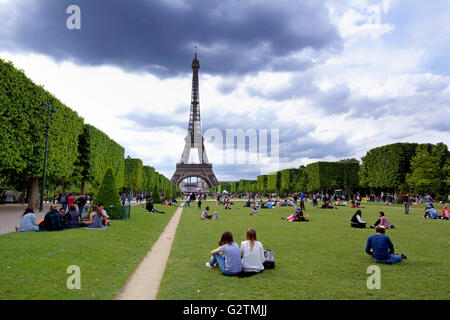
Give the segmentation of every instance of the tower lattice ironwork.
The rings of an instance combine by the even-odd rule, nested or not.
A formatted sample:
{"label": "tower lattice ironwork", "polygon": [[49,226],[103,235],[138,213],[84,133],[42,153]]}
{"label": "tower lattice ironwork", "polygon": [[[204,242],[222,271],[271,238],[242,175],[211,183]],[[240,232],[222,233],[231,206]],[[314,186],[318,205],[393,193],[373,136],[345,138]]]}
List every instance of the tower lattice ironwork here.
{"label": "tower lattice ironwork", "polygon": [[[200,113],[199,92],[199,87],[198,72],[200,68],[200,64],[196,52],[192,64],[192,68],[193,72],[192,77],[192,84],[191,101],[189,122],[187,135],[185,138],[185,146],[180,161],[176,166],[176,170],[172,178],[172,182],[178,185],[185,179],[189,177],[198,177],[205,181],[209,187],[217,186],[218,182],[216,177],[212,170],[212,166],[209,162],[206,154],[202,132]],[[198,164],[189,164],[190,151],[195,148],[198,152],[199,162]]]}

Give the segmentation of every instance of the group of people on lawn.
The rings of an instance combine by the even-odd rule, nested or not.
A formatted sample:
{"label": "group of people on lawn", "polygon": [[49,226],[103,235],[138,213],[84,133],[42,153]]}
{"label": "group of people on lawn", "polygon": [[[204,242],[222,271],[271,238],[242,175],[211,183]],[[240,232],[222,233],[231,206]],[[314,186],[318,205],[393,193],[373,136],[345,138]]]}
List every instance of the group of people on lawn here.
{"label": "group of people on lawn", "polygon": [[104,205],[100,204],[92,207],[92,211],[89,216],[89,219],[81,219],[80,212],[75,204],[70,204],[67,213],[64,207],[61,207],[58,211],[57,206],[53,205],[41,221],[36,222],[36,216],[32,208],[27,208],[20,220],[20,225],[15,227],[16,231],[20,232],[31,231],[56,231],[75,228],[84,227],[91,229],[105,229],[104,225],[109,226],[110,224],[110,218],[104,209]]}
{"label": "group of people on lawn", "polygon": [[[206,266],[210,268],[220,266],[221,271],[224,275],[229,276],[239,275],[242,271],[258,273],[264,270],[264,251],[262,243],[256,240],[256,231],[253,229],[248,229],[246,236],[246,241],[241,242],[241,249],[234,241],[230,231],[224,232],[219,242],[220,247],[209,252],[212,256],[210,262],[206,262]],[[395,264],[407,258],[404,254],[395,254],[394,246],[390,238],[385,235],[385,230],[394,228],[394,226],[382,211],[378,212],[379,218],[370,228],[375,229],[375,235],[370,236],[367,240],[365,252],[370,255],[375,263],[390,264]],[[351,227],[360,228],[365,228],[367,223],[361,219],[361,210],[357,210],[351,219],[350,223]],[[309,221],[309,216],[304,216],[303,211],[295,206],[295,213],[288,217],[282,219],[288,221]],[[202,219],[211,219],[212,215],[208,215],[209,206],[207,207],[202,215]]]}

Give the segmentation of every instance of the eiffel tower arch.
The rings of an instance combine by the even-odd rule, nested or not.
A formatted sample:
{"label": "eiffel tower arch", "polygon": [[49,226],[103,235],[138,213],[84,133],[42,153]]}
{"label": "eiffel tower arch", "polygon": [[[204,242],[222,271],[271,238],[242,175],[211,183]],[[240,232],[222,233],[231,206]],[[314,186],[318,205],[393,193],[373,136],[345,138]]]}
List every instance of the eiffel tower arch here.
{"label": "eiffel tower arch", "polygon": [[[176,164],[176,169],[171,179],[172,183],[179,185],[184,180],[190,177],[196,177],[205,181],[209,188],[211,188],[218,185],[218,181],[212,169],[212,164],[208,162],[204,144],[204,138],[202,134],[199,99],[199,90],[198,71],[200,67],[199,61],[197,58],[197,54],[196,52],[192,64],[193,75],[192,78],[192,85],[191,102],[189,122],[187,135],[185,138],[185,146],[179,163]],[[192,149],[197,149],[199,160],[198,164],[189,163],[190,153]]]}

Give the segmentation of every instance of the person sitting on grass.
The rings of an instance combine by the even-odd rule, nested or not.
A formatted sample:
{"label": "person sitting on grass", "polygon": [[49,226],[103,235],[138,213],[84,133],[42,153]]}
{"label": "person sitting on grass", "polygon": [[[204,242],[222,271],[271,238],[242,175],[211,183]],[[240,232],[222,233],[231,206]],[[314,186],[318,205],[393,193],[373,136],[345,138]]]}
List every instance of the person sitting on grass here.
{"label": "person sitting on grass", "polygon": [[436,219],[438,218],[438,214],[436,209],[431,205],[432,206],[425,210],[424,218]]}
{"label": "person sitting on grass", "polygon": [[407,258],[404,254],[398,255],[394,254],[394,247],[389,237],[385,235],[385,229],[379,226],[375,227],[376,234],[369,237],[367,241],[365,252],[370,255],[375,263],[392,264],[397,263]]}
{"label": "person sitting on grass", "polygon": [[273,205],[271,201],[270,201],[268,202],[267,203],[267,208],[269,209],[273,209]]}
{"label": "person sitting on grass", "polygon": [[50,211],[46,213],[46,214],[43,221],[39,224],[39,229],[45,231],[55,231],[64,230],[64,225],[63,220],[61,216],[61,213],[57,211],[57,206],[54,205],[50,207]]}
{"label": "person sitting on grass", "polygon": [[243,207],[251,207],[251,202],[249,198]]}
{"label": "person sitting on grass", "polygon": [[231,202],[229,198],[227,198],[225,202],[225,206],[224,209],[227,210],[231,210],[231,206],[230,208]]}
{"label": "person sitting on grass", "polygon": [[380,211],[378,214],[380,218],[380,219],[377,220],[373,226],[370,226],[370,228],[374,228],[378,226],[383,228],[385,229],[389,229],[394,228],[394,224],[393,226],[390,221],[386,216],[385,218],[384,212]]}
{"label": "person sitting on grass", "polygon": [[253,203],[253,207],[250,213],[248,214],[251,215],[256,215],[258,212],[258,208],[255,203]]}
{"label": "person sitting on grass", "polygon": [[80,227],[80,221],[79,223],[80,214],[76,207],[77,206],[73,204],[69,206],[69,210],[68,211],[64,216],[64,223],[66,228],[76,228]]}
{"label": "person sitting on grass", "polygon": [[104,206],[101,204],[98,206],[93,206],[93,210],[89,216],[89,220],[82,220],[83,226],[93,229],[103,229],[103,225],[102,221],[104,217],[108,222],[109,220],[109,216],[104,213],[102,207]]}
{"label": "person sitting on grass", "polygon": [[159,213],[166,213],[161,211],[160,211],[155,208],[154,209],[153,199],[150,198],[149,202],[146,205],[146,210],[150,212]]}
{"label": "person sitting on grass", "polygon": [[15,226],[15,230],[18,232],[33,231],[39,231],[39,227],[36,222],[36,217],[32,208],[27,208],[24,213],[20,221],[20,223],[19,227]]}
{"label": "person sitting on grass", "polygon": [[321,209],[332,209],[336,207],[333,207],[332,203],[328,202],[330,201],[325,200],[322,205]]}
{"label": "person sitting on grass", "polygon": [[296,207],[295,213],[288,217],[284,218],[283,217],[280,219],[293,222],[306,222],[310,221],[309,216],[304,217],[303,212],[299,207],[298,209],[295,205],[295,209]]}
{"label": "person sitting on grass", "polygon": [[103,217],[102,220],[102,224],[105,225],[109,226],[110,224],[110,219],[108,215],[107,214],[106,209],[105,211],[103,203],[100,203],[98,206],[101,211]]}
{"label": "person sitting on grass", "polygon": [[207,219],[211,219],[212,217],[212,215],[209,215],[209,212],[210,208],[211,207],[207,206],[202,213],[201,219],[205,220]]}
{"label": "person sitting on grass", "polygon": [[225,231],[222,235],[217,249],[211,251],[210,253],[212,256],[209,262],[205,263],[208,268],[213,268],[219,266],[223,274],[227,276],[237,276],[242,270],[241,256],[241,252],[236,242],[234,242],[232,233],[229,231]]}
{"label": "person sitting on grass", "polygon": [[447,208],[447,205],[443,205],[443,207],[442,211],[443,215],[438,217],[440,218],[438,219],[445,220],[450,220],[450,212]]}
{"label": "person sitting on grass", "polygon": [[361,214],[362,216],[361,210],[357,210],[353,216],[352,215],[351,222],[351,227],[358,228],[365,228],[366,226],[366,222],[362,220],[361,219]]}
{"label": "person sitting on grass", "polygon": [[249,275],[253,275],[262,272],[264,268],[263,264],[265,260],[264,254],[264,250],[263,246],[261,242],[257,240],[256,232],[253,228],[249,228],[246,233],[246,241],[242,241],[240,249],[241,251],[241,258],[242,270],[246,273],[252,273]]}

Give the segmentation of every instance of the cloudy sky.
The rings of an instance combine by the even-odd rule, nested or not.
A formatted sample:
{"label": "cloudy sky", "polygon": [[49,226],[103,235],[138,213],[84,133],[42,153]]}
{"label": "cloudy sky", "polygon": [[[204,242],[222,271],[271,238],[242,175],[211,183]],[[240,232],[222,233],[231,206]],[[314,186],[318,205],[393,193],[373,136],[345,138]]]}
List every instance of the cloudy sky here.
{"label": "cloudy sky", "polygon": [[[11,61],[35,82],[42,85],[91,124],[101,129],[125,148],[126,155],[139,158],[170,178],[183,150],[189,115],[193,53],[196,45],[200,62],[200,103],[203,131],[207,134],[206,151],[219,180],[256,179],[256,175],[273,171],[275,161],[280,169],[300,166],[319,160],[336,160],[353,157],[359,159],[371,148],[395,142],[443,142],[450,145],[450,27],[450,0],[340,0],[318,1],[282,0],[278,1],[256,0],[0,0],[0,58]],[[260,153],[257,164],[228,161],[233,153],[223,154],[223,145],[210,138],[208,133],[221,132],[225,138],[226,129],[259,130],[278,130],[278,144],[267,149],[279,152]],[[66,25],[68,5],[77,4],[81,10],[81,30],[69,30]],[[253,148],[245,145],[237,154],[242,155]]]}

